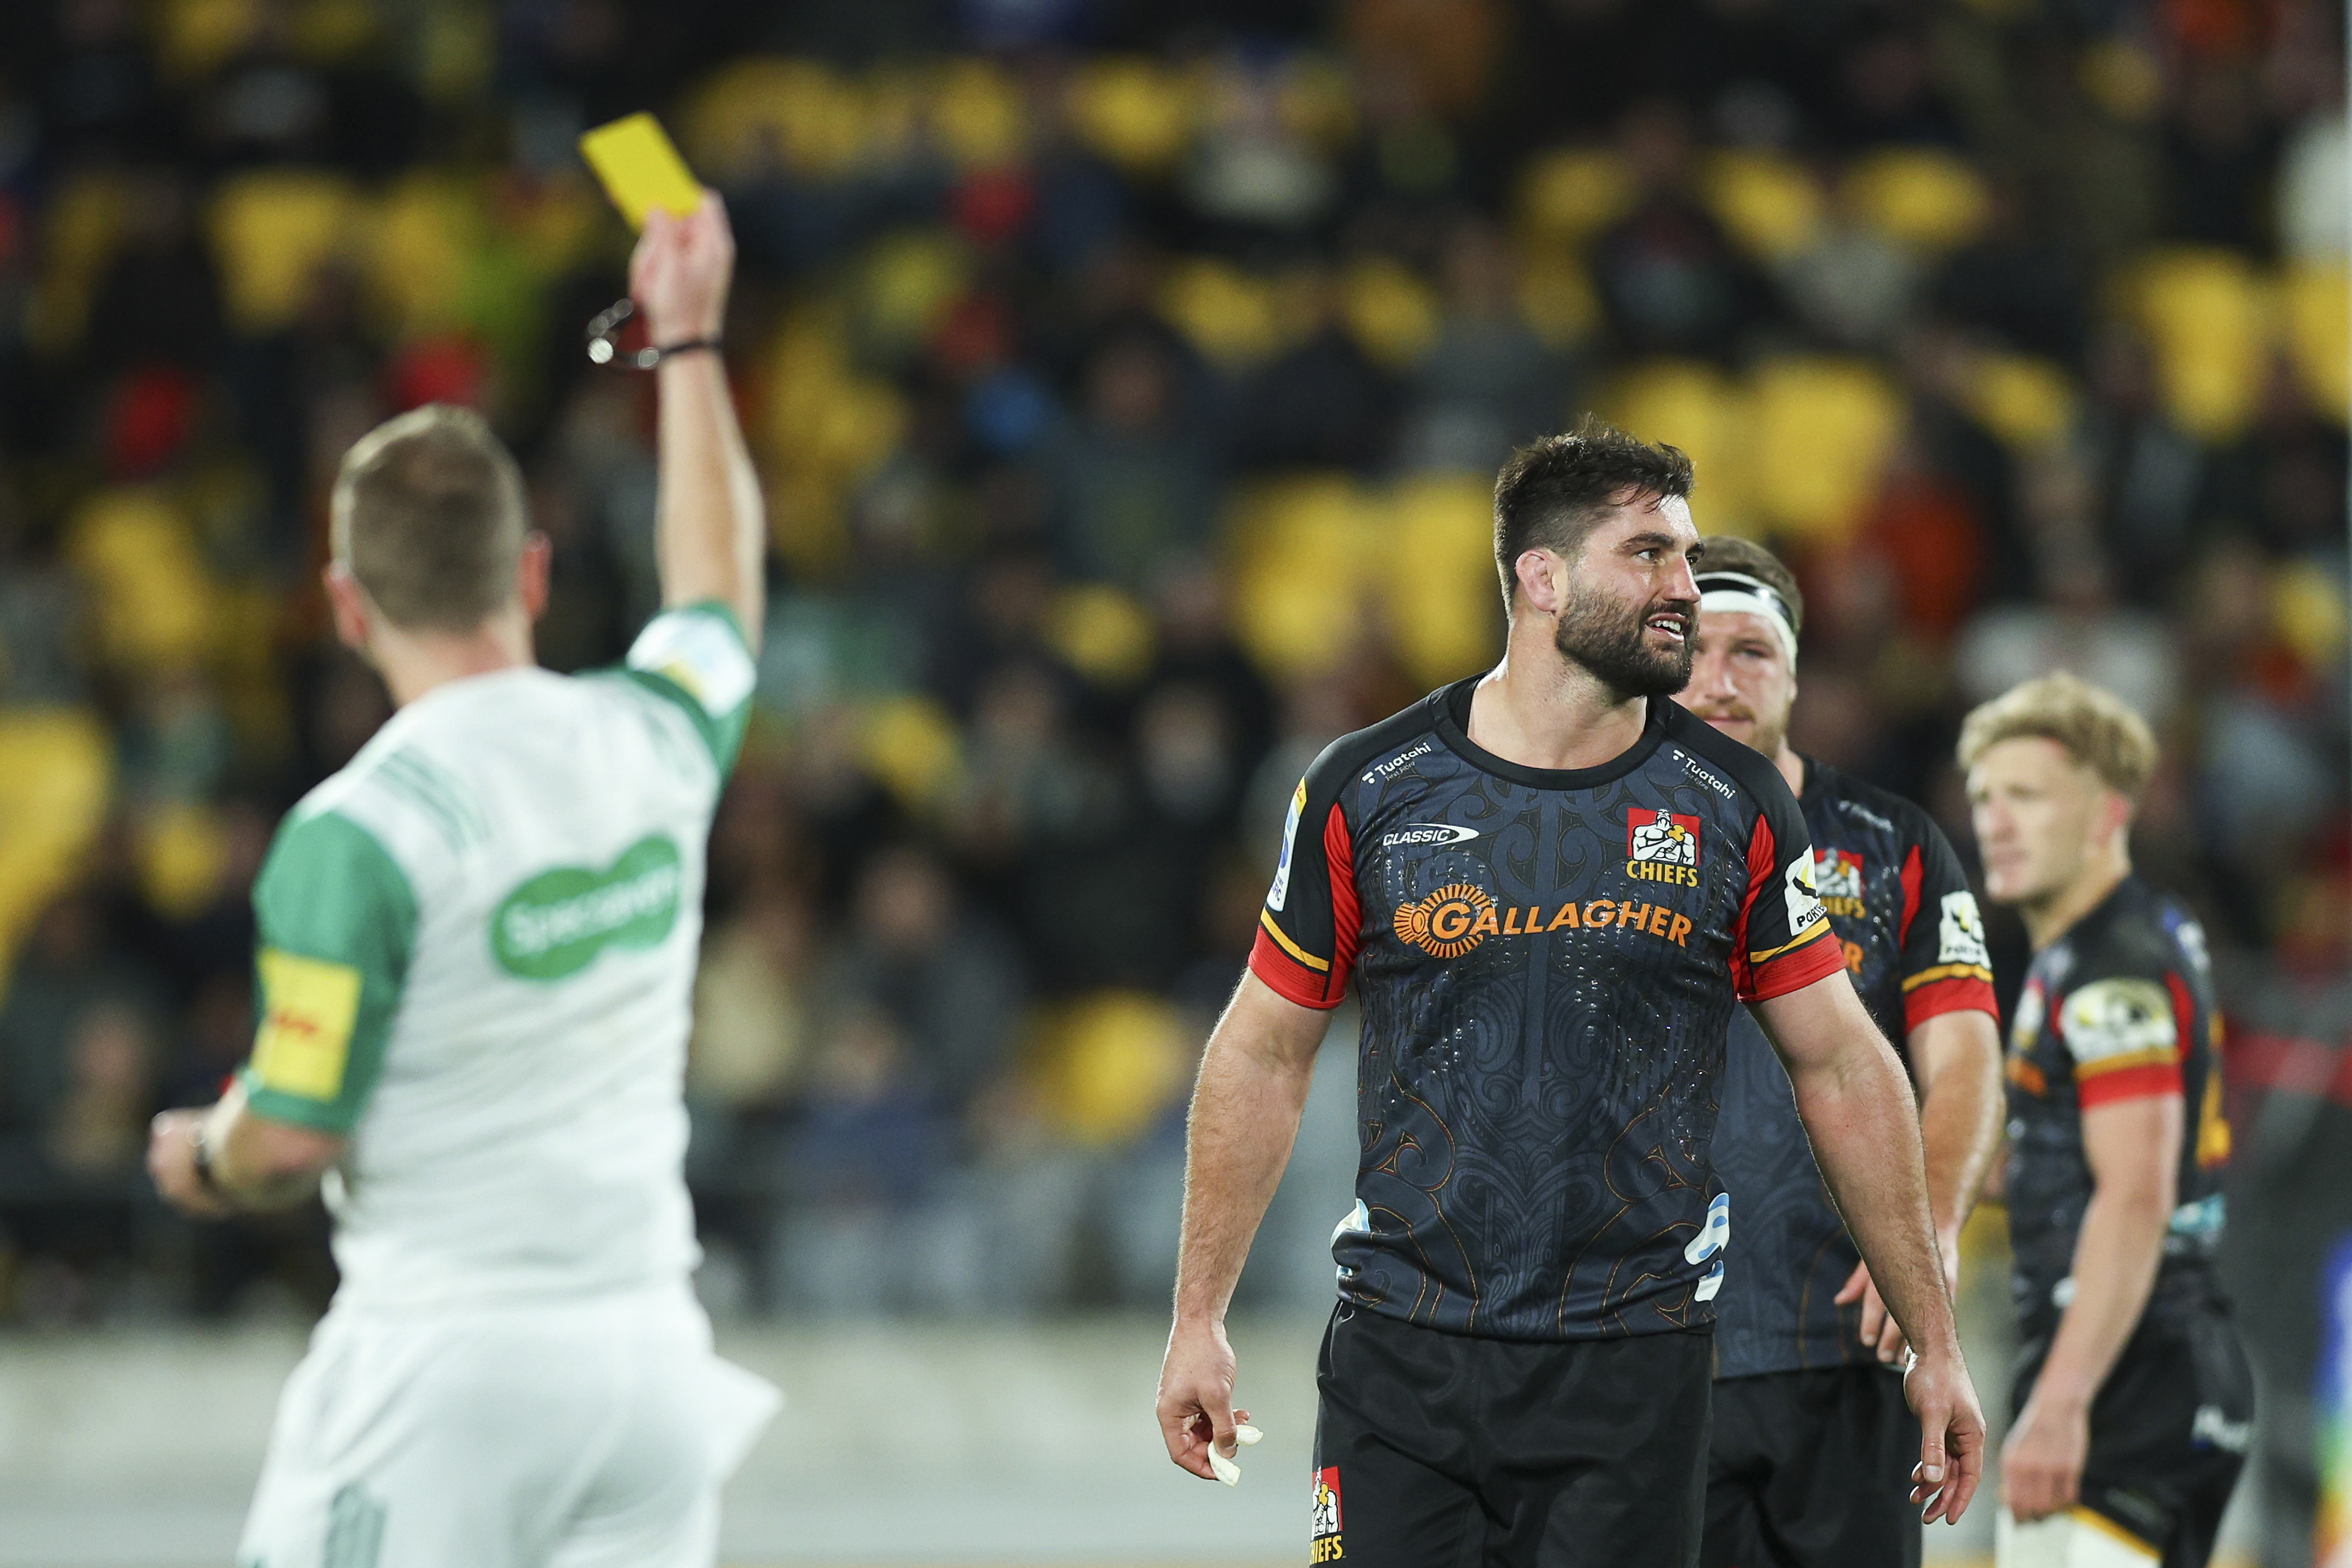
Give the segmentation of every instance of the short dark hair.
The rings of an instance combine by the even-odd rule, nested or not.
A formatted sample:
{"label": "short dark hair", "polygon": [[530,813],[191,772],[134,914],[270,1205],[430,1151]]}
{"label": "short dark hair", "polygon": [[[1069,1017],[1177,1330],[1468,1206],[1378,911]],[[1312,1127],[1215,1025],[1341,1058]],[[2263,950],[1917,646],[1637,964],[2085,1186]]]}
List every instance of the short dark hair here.
{"label": "short dark hair", "polygon": [[1731,572],[1751,577],[1771,588],[1788,606],[1793,622],[1790,630],[1801,633],[1804,613],[1802,595],[1795,575],[1775,553],[1757,542],[1732,534],[1704,537],[1697,574],[1702,577],[1712,572]]}
{"label": "short dark hair", "polygon": [[1695,482],[1691,458],[1677,447],[1643,442],[1592,416],[1587,416],[1573,433],[1545,437],[1514,452],[1498,473],[1494,498],[1495,553],[1507,605],[1516,592],[1515,561],[1529,548],[1549,549],[1564,556],[1574,556],[1604,510],[1635,500],[1687,497]]}
{"label": "short dark hair", "polygon": [[390,622],[407,630],[470,631],[508,603],[515,591],[515,569],[527,532],[527,510],[519,468],[484,417],[471,409],[435,403],[411,411],[376,427],[356,443],[342,461],[333,493],[331,538],[333,552]]}

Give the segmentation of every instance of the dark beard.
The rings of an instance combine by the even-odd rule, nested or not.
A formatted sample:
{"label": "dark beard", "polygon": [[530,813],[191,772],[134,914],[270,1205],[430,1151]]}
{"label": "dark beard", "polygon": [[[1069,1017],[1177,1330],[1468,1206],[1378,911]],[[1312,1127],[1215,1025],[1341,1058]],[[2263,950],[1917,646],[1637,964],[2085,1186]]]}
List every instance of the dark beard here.
{"label": "dark beard", "polygon": [[1645,644],[1645,620],[1668,607],[1684,613],[1689,626],[1695,626],[1696,605],[1673,601],[1626,606],[1580,587],[1574,591],[1555,624],[1555,645],[1563,657],[1588,670],[1621,700],[1673,695],[1689,683],[1696,652],[1687,628],[1682,644],[1668,652],[1653,649]]}

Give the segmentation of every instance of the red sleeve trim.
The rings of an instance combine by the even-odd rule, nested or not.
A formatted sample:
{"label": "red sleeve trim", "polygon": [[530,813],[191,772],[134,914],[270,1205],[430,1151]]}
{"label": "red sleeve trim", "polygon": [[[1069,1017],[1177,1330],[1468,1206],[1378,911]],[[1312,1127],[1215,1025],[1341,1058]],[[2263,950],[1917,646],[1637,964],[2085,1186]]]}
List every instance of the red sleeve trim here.
{"label": "red sleeve trim", "polygon": [[1971,975],[1930,981],[1905,992],[1906,1030],[1915,1028],[1931,1017],[1956,1011],[1977,1010],[1991,1016],[1998,1029],[1999,1011],[1992,984]]}
{"label": "red sleeve trim", "polygon": [[1738,993],[1742,1002],[1761,1002],[1795,991],[1845,970],[1843,951],[1824,920],[1812,939],[1749,971],[1748,988]]}
{"label": "red sleeve trim", "polygon": [[1915,843],[1909,849],[1900,871],[1900,879],[1904,899],[1903,910],[1897,933],[1896,948],[1899,952],[1907,948],[1911,929],[1922,903],[1923,865],[1920,847]]}
{"label": "red sleeve trim", "polygon": [[1323,1011],[1336,1006],[1340,999],[1328,985],[1328,977],[1297,963],[1279,947],[1268,929],[1261,923],[1247,966],[1258,978],[1279,994],[1297,1005]]}
{"label": "red sleeve trim", "polygon": [[1344,992],[1361,942],[1361,913],[1357,889],[1351,837],[1339,803],[1333,802],[1325,824],[1324,842],[1330,889],[1334,945],[1329,974],[1330,992],[1335,999]]}
{"label": "red sleeve trim", "polygon": [[2077,1080],[2078,1105],[2084,1110],[2138,1099],[2184,1095],[2184,1080],[2178,1062],[2148,1064]]}
{"label": "red sleeve trim", "polygon": [[1748,933],[1749,915],[1761,890],[1771,883],[1774,871],[1775,838],[1767,817],[1759,810],[1748,850],[1748,883],[1731,931],[1730,973],[1735,992],[1743,1001],[1762,1000],[1756,988],[1757,977],[1749,955]]}

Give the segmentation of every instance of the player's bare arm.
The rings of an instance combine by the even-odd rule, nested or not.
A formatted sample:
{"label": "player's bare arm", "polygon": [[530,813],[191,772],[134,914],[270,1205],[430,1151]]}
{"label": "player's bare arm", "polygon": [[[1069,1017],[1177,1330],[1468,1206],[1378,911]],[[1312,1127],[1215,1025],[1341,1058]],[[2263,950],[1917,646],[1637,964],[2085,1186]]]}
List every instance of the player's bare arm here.
{"label": "player's bare arm", "polygon": [[[1958,1295],[1959,1233],[1982,1194],[2000,1142],[2002,1107],[2001,1047],[1993,1016],[1972,1008],[1932,1016],[1907,1031],[1906,1046],[1921,1086],[1921,1122],[1929,1207],[1935,1226],[1948,1292]],[[1858,1266],[1835,1300],[1841,1305],[1861,1301],[1860,1335],[1865,1343],[1874,1343],[1881,1362],[1895,1363],[1906,1349],[1902,1333],[1864,1264]]]}
{"label": "player's bare arm", "polygon": [[341,1155],[344,1139],[253,1113],[241,1085],[233,1085],[215,1106],[165,1111],[154,1119],[147,1163],[159,1192],[173,1207],[195,1218],[219,1218],[236,1212],[264,1212],[295,1206],[315,1192],[320,1176]]}
{"label": "player's bare arm", "polygon": [[1964,1513],[1980,1479],[1986,1438],[1983,1418],[1962,1357],[1929,1210],[1919,1129],[1908,1077],[1842,972],[1751,1007],[1787,1067],[1802,1120],[1835,1202],[1897,1321],[1903,1325],[1918,1358],[1906,1378],[1906,1394],[1922,1424],[1921,1458],[1914,1478],[1914,1500],[1926,1503],[1923,1519],[1956,1521]]}
{"label": "player's bare arm", "polygon": [[1224,1317],[1248,1250],[1291,1153],[1308,1092],[1315,1058],[1330,1021],[1328,1012],[1293,1003],[1247,972],[1206,1047],[1191,1108],[1174,1319],[1155,1406],[1171,1461],[1203,1479],[1214,1479],[1208,1453],[1211,1443],[1228,1457],[1235,1450],[1234,1426],[1247,1414],[1232,1408],[1237,1368],[1224,1329]]}
{"label": "player's bare arm", "polygon": [[2076,1501],[2089,1445],[2091,1404],[2140,1319],[2157,1278],[2167,1228],[2173,1211],[2184,1129],[2184,1106],[2179,1095],[2140,1097],[2083,1110],[2084,1152],[2096,1186],[2083,1216],[2074,1258],[2074,1296],[2065,1308],[2042,1371],[2004,1445],[2000,1479],[2005,1502],[2020,1522],[2028,1522],[2064,1510]]}
{"label": "player's bare arm", "polygon": [[[664,358],[657,367],[660,405],[656,554],[667,607],[715,600],[731,609],[754,653],[763,628],[766,524],[760,484],[740,429],[720,354],[704,350]],[[702,206],[684,219],[651,211],[631,261],[630,287],[656,347],[717,341],[721,334],[736,250],[722,201],[715,192],[706,192]]]}

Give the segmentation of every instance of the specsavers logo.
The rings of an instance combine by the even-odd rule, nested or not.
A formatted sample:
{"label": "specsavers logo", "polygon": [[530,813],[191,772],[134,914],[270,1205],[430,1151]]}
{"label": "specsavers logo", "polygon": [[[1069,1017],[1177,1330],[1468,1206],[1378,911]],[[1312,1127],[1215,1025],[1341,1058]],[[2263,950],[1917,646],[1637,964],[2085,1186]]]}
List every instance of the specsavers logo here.
{"label": "specsavers logo", "polygon": [[1456,958],[1475,949],[1489,936],[1526,936],[1564,929],[1628,928],[1685,947],[1695,922],[1665,905],[1603,899],[1559,905],[1547,921],[1543,906],[1498,910],[1491,895],[1472,884],[1451,884],[1413,903],[1400,905],[1393,917],[1392,927],[1401,941],[1440,958]]}
{"label": "specsavers logo", "polygon": [[655,834],[628,847],[607,868],[561,868],[543,872],[517,887],[501,903],[491,920],[492,949],[499,966],[520,979],[561,980],[587,967],[609,946],[647,948],[658,944],[672,931],[678,910],[682,875],[681,854],[669,837]]}
{"label": "specsavers logo", "polygon": [[1634,807],[1628,812],[1628,845],[1627,875],[1634,879],[1686,887],[1698,886],[1700,818],[1696,816]]}

